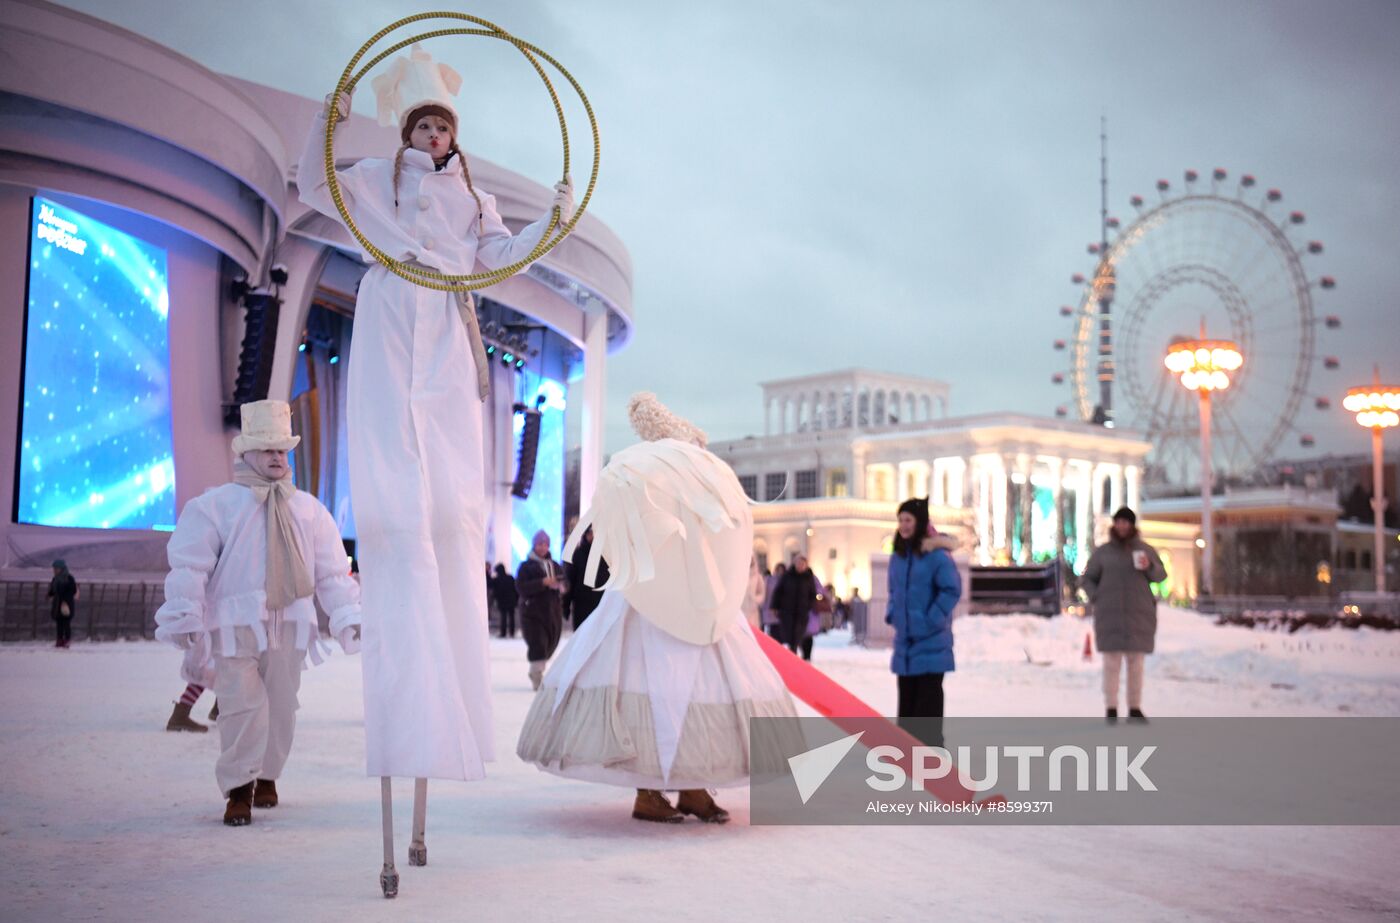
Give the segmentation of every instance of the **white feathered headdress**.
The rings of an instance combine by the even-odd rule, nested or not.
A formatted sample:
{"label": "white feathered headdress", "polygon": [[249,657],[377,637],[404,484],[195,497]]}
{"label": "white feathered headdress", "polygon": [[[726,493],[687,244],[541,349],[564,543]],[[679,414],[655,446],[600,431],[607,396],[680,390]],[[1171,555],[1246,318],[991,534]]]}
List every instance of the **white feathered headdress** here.
{"label": "white feathered headdress", "polygon": [[629,418],[643,442],[616,453],[600,474],[590,509],[582,516],[564,549],[570,557],[590,525],[595,535],[583,580],[593,587],[601,560],[607,560],[611,578],[598,589],[620,591],[634,609],[654,624],[682,640],[698,644],[712,644],[740,617],[752,552],[752,518],[747,498],[732,468],[705,448],[705,433],[668,410],[652,393],[634,395],[629,405]]}
{"label": "white feathered headdress", "polygon": [[371,85],[376,97],[378,121],[381,126],[397,126],[402,132],[407,118],[417,109],[425,105],[436,105],[444,108],[452,114],[455,131],[458,121],[454,99],[463,82],[461,76],[448,65],[435,62],[429,53],[416,43],[411,48],[409,56],[397,56],[389,66],[388,70],[373,79]]}

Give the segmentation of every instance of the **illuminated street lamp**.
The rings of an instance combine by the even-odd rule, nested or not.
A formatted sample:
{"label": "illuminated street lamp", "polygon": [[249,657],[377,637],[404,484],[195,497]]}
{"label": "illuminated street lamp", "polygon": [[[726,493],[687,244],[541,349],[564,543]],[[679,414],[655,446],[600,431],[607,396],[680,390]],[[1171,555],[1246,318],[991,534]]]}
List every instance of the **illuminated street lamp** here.
{"label": "illuminated street lamp", "polygon": [[1400,425],[1400,386],[1380,384],[1378,366],[1373,374],[1373,382],[1369,385],[1349,389],[1343,403],[1344,409],[1355,414],[1357,423],[1372,430],[1373,468],[1374,553],[1375,587],[1377,593],[1385,593],[1384,519],[1386,505],[1383,480],[1383,429]]}
{"label": "illuminated street lamp", "polygon": [[1189,390],[1195,391],[1199,396],[1201,447],[1202,538],[1204,542],[1199,595],[1209,595],[1212,589],[1214,546],[1211,502],[1213,481],[1210,438],[1211,428],[1211,394],[1226,390],[1231,384],[1230,376],[1243,366],[1243,357],[1236,343],[1224,340],[1207,340],[1202,323],[1200,339],[1175,341],[1169,348],[1165,360],[1166,367]]}

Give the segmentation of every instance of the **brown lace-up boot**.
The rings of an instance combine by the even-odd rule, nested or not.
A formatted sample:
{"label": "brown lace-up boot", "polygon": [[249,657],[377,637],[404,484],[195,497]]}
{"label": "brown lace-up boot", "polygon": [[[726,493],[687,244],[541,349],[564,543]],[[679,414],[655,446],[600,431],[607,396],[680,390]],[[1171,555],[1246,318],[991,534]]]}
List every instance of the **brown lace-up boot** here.
{"label": "brown lace-up boot", "polygon": [[684,820],[683,814],[676,810],[660,791],[654,790],[638,789],[632,814],[633,819],[653,822],[668,823],[678,823]]}
{"label": "brown lace-up boot", "polygon": [[703,822],[721,824],[728,822],[730,817],[728,812],[716,804],[708,791],[701,789],[681,790],[677,799],[676,808],[681,813],[695,816]]}

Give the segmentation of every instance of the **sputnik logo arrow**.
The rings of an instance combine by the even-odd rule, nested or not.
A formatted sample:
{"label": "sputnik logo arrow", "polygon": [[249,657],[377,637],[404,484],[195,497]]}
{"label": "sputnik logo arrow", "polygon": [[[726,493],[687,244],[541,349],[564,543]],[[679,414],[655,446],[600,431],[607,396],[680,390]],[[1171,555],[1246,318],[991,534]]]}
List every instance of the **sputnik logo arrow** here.
{"label": "sputnik logo arrow", "polygon": [[863,731],[789,758],[789,766],[803,804],[807,803],[864,734]]}

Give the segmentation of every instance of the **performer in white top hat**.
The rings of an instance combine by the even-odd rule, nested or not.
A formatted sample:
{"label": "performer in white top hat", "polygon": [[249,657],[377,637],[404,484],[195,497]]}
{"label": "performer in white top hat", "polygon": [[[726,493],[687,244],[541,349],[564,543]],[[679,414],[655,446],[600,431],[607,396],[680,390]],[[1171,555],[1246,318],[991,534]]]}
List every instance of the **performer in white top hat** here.
{"label": "performer in white top hat", "polygon": [[[750,772],[749,717],[795,717],[794,705],[776,670],[760,650],[743,613],[749,583],[753,536],[748,500],[731,468],[705,448],[705,434],[672,414],[649,393],[633,397],[629,415],[643,442],[615,454],[600,474],[591,509],[578,521],[566,555],[591,526],[595,537],[586,572],[574,576],[592,586],[604,559],[610,571],[602,600],[547,673],[525,722],[517,747],[518,756],[553,774],[638,789],[632,816],[645,821],[678,822],[688,813],[711,823],[729,820],[705,789],[746,783]],[[674,807],[661,790],[679,790]]]}
{"label": "performer in white top hat", "polygon": [[223,748],[214,774],[227,803],[223,822],[233,827],[251,823],[251,807],[274,807],[278,802],[277,781],[291,748],[304,660],[320,663],[313,592],[330,617],[330,631],[349,654],[359,648],[360,599],[342,540],[331,514],[316,497],[295,489],[286,453],[300,442],[291,432],[290,405],[281,401],[261,401],[242,405],[242,433],[231,444],[237,457],[233,482],[205,492],[185,505],[167,547],[171,570],[165,582],[166,600],[156,614],[156,637],[186,650],[182,676],[189,682],[214,686],[220,709],[218,728]]}

